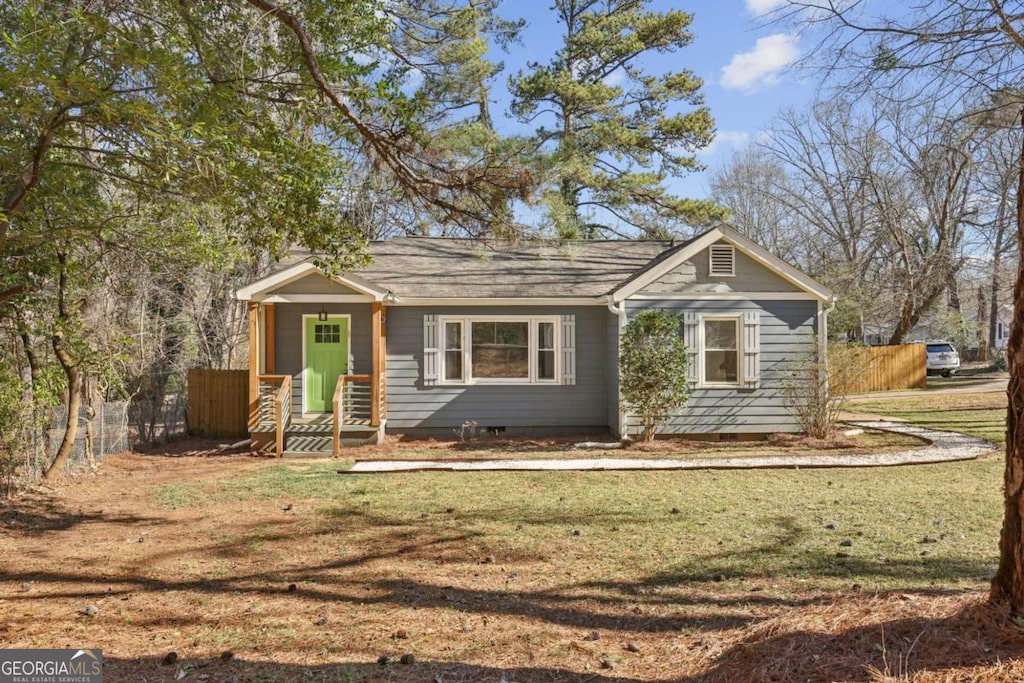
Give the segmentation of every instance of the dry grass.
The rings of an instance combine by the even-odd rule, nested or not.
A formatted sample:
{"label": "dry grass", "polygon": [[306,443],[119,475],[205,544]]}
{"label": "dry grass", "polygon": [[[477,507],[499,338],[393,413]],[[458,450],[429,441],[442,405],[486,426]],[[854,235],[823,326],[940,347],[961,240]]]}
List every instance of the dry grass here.
{"label": "dry grass", "polygon": [[[1009,681],[1024,678],[1022,634],[984,606],[986,580],[995,562],[1001,466],[997,459],[910,468],[827,471],[420,474],[340,476],[337,463],[283,463],[244,457],[205,458],[126,455],[106,459],[99,475],[80,476],[58,492],[29,495],[0,510],[0,637],[7,647],[102,646],[107,660],[106,681],[329,681],[570,681]],[[171,650],[180,657],[174,666],[159,663]],[[79,613],[90,603],[100,609],[94,618]],[[405,652],[417,658],[410,666],[396,662]]]}

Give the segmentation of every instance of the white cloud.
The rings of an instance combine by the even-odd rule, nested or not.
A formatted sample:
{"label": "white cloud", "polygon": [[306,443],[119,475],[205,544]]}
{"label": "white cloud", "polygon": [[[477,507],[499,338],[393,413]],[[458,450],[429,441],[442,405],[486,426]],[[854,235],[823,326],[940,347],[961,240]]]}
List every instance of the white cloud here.
{"label": "white cloud", "polygon": [[734,149],[743,148],[750,140],[750,135],[744,131],[718,131],[710,144],[696,153],[702,157],[711,157],[726,147]]}
{"label": "white cloud", "polygon": [[721,86],[728,89],[737,89],[749,92],[755,90],[760,86],[773,85],[778,82],[780,72],[799,57],[798,37],[790,34],[775,34],[758,39],[752,51],[734,55],[730,63],[722,68]]}
{"label": "white cloud", "polygon": [[746,0],[745,4],[747,10],[751,15],[759,17],[767,14],[788,4],[788,0]]}
{"label": "white cloud", "polygon": [[403,86],[410,90],[414,90],[420,87],[423,83],[425,79],[423,71],[413,66],[405,75]]}
{"label": "white cloud", "polygon": [[625,72],[621,69],[616,69],[616,70],[607,75],[602,81],[606,86],[613,87],[620,85],[625,79]]}

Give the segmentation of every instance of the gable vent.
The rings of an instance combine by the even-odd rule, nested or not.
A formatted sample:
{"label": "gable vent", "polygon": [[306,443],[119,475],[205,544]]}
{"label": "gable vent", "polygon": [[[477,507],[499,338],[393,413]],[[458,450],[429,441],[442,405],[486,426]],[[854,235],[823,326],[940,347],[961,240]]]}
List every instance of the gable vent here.
{"label": "gable vent", "polygon": [[710,260],[710,275],[717,276],[731,276],[735,275],[735,250],[733,246],[728,244],[714,244],[709,248]]}

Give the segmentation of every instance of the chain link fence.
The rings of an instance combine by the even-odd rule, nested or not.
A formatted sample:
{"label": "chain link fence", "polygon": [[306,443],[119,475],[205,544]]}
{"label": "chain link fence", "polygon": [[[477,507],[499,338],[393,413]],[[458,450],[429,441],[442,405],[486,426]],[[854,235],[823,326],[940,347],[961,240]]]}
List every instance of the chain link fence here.
{"label": "chain link fence", "polygon": [[[186,433],[187,400],[183,394],[166,396],[162,401],[142,400],[115,402],[100,402],[94,407],[82,407],[79,412],[78,430],[67,466],[68,472],[78,472],[96,468],[106,455],[127,451],[137,445],[166,442]],[[8,488],[19,488],[38,481],[56,454],[64,435],[67,413],[65,406],[53,408],[41,421],[42,426],[31,431],[30,438],[20,457],[13,455],[15,462],[6,463],[10,479],[7,483]]]}

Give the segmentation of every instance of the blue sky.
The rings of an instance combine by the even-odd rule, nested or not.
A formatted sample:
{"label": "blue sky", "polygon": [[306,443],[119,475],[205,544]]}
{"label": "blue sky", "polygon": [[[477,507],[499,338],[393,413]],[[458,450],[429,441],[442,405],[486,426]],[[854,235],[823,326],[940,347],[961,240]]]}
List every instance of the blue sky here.
{"label": "blue sky", "polygon": [[[671,55],[652,55],[644,61],[645,67],[654,72],[689,68],[704,80],[704,95],[716,123],[718,134],[715,142],[699,157],[710,171],[729,158],[737,147],[746,144],[771,123],[778,112],[786,107],[806,105],[815,95],[815,83],[803,82],[784,68],[799,57],[801,46],[798,37],[782,26],[765,21],[764,15],[785,4],[785,0],[656,0],[650,4],[652,10],[682,9],[695,17],[692,27],[695,38],[691,45]],[[521,17],[527,20],[522,46],[513,46],[509,54],[494,55],[505,62],[505,77],[525,67],[527,59],[547,62],[560,43],[560,28],[549,8],[550,0],[525,0],[504,5],[501,13],[508,18]],[[703,197],[708,195],[707,171],[672,181],[671,188],[682,196]],[[507,103],[498,101],[496,109],[506,109]]]}

